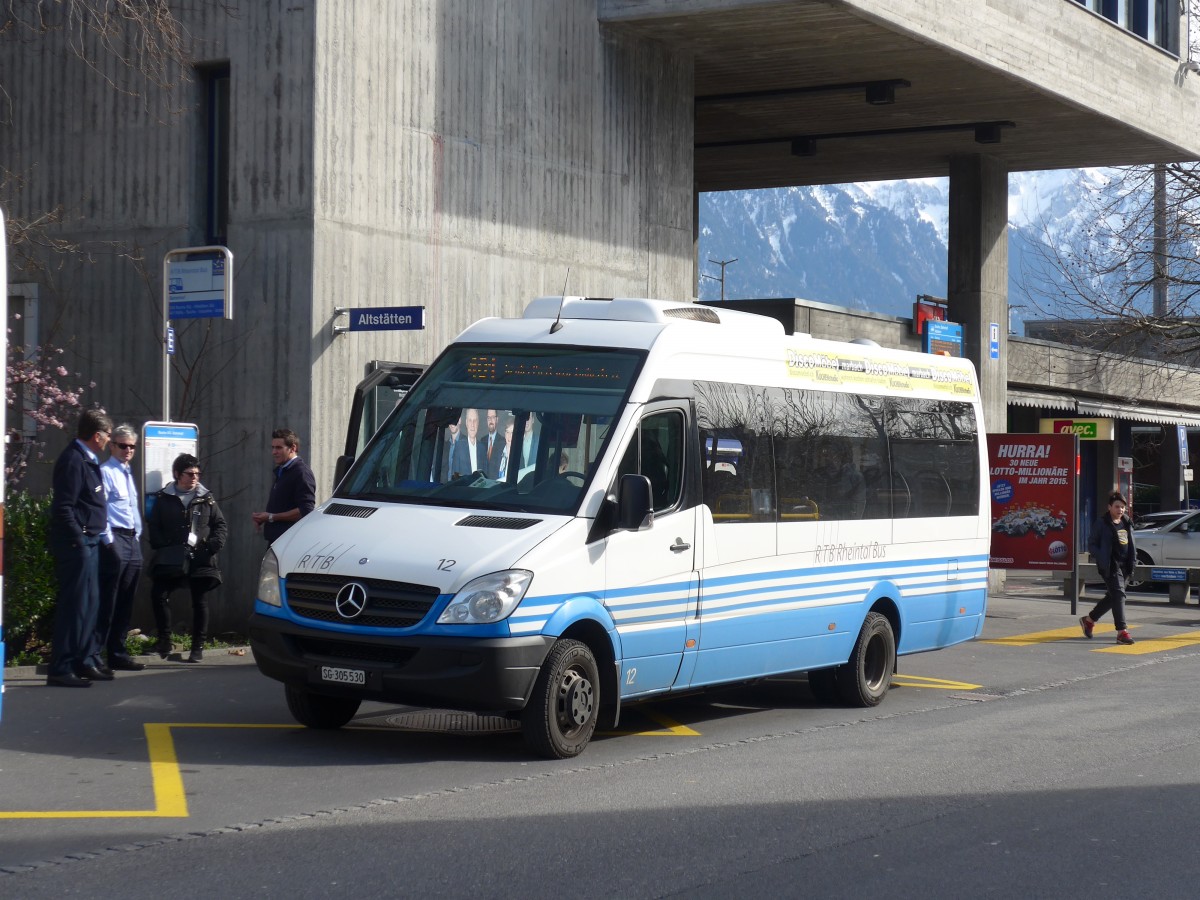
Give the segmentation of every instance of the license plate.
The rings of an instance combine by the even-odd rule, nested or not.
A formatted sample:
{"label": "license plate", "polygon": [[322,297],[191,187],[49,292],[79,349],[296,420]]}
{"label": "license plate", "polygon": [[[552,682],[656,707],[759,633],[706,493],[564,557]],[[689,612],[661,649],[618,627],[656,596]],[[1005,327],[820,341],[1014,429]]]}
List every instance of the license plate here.
{"label": "license plate", "polygon": [[362,670],[323,666],[320,671],[321,681],[358,685],[366,685],[366,673]]}

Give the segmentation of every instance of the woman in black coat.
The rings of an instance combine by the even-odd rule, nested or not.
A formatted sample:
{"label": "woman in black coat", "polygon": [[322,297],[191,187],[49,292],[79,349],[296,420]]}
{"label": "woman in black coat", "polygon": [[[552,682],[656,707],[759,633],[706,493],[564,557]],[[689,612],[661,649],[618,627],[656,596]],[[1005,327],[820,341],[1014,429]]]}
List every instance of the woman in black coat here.
{"label": "woman in black coat", "polygon": [[[200,663],[203,657],[202,649],[208,626],[208,610],[207,595],[222,582],[216,553],[224,546],[227,535],[226,522],[211,492],[201,484],[198,460],[190,454],[181,454],[173,463],[174,482],[156,493],[146,524],[146,531],[151,547],[157,551],[151,566],[152,584],[152,602],[158,635],[156,650],[165,659],[171,651],[171,638],[169,600],[171,592],[186,583],[190,587],[192,606],[191,648],[187,662]],[[190,547],[187,573],[181,573],[175,563],[185,553],[181,549],[168,550],[173,547]]]}

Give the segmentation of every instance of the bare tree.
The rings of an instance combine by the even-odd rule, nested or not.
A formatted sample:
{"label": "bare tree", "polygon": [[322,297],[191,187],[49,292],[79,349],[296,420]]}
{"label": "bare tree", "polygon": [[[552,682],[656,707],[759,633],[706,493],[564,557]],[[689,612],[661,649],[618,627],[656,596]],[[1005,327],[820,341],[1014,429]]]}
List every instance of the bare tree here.
{"label": "bare tree", "polygon": [[[1196,364],[1200,357],[1200,162],[1178,162],[1107,169],[1099,173],[1084,201],[1086,227],[1067,243],[1054,238],[1049,227],[1043,227],[1043,244],[1020,278],[1023,298],[1013,298],[1042,319],[1041,336],[1130,356],[1148,356]],[[1200,77],[1200,68],[1194,60],[1200,55],[1200,0],[1187,0],[1192,34],[1184,36],[1184,45],[1191,48],[1179,65],[1179,79]]]}
{"label": "bare tree", "polygon": [[[85,64],[94,75],[113,90],[141,99],[148,109],[157,104],[170,103],[178,84],[188,79],[191,61],[189,36],[166,0],[4,0],[0,21],[0,43],[37,43],[53,39]],[[56,235],[71,212],[63,205],[18,215],[19,204],[10,203],[7,225],[11,265],[17,269],[46,276],[53,270],[55,256],[115,252],[127,256],[129,251],[114,245],[86,248]],[[25,190],[33,174],[10,169],[0,160],[0,200],[11,200]],[[12,126],[12,92],[19,89],[13,70],[0,70],[0,128]]]}
{"label": "bare tree", "polygon": [[1140,166],[1108,170],[1084,201],[1086,228],[1069,243],[1057,243],[1049,237],[1022,279],[1026,305],[1041,316],[1061,323],[1056,336],[1099,348],[1167,358],[1187,357],[1200,349],[1200,163],[1179,163],[1162,166]]}

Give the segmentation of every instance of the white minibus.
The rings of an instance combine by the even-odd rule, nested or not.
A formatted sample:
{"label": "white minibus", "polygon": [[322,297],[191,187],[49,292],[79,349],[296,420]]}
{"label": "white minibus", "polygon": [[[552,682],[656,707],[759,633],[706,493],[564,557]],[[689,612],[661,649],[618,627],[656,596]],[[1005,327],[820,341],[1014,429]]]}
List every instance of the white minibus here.
{"label": "white minibus", "polygon": [[531,750],[554,759],[581,753],[596,728],[614,728],[622,703],[800,671],[819,700],[873,707],[888,691],[898,655],[932,650],[976,638],[984,623],[989,545],[984,426],[974,369],[967,360],[787,335],[774,319],[693,304],[634,299],[555,297],[533,300],[519,319],[485,319],[469,327],[434,361],[372,437],[329,499],[278,539],[263,559],[250,636],[260,671],[284,683],[289,710],[305,726],[334,729],[348,723],[364,700],[501,714],[518,720]]}

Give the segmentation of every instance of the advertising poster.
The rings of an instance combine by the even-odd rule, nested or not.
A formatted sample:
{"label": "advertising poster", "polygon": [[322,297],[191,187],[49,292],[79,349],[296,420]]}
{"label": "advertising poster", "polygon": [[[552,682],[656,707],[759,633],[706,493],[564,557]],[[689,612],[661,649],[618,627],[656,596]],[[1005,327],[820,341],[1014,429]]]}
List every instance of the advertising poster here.
{"label": "advertising poster", "polygon": [[1020,569],[1073,570],[1075,535],[1077,437],[1072,434],[988,434],[988,443],[992,513],[990,567]]}
{"label": "advertising poster", "polygon": [[167,484],[173,481],[172,465],[176,457],[183,453],[198,455],[198,427],[192,423],[150,421],[144,424],[142,431],[142,461],[143,465],[142,498],[145,516],[149,516],[154,500],[154,494]]}

